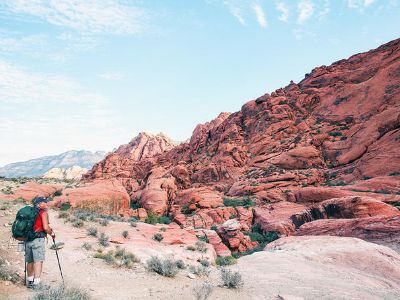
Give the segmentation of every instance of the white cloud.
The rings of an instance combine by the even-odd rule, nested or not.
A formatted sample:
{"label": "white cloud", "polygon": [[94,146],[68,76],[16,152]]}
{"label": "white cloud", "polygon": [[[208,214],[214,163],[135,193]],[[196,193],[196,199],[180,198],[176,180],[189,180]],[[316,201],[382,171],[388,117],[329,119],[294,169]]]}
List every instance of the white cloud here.
{"label": "white cloud", "polygon": [[360,9],[364,7],[367,7],[374,3],[377,0],[347,0],[347,5],[349,8],[353,8]]}
{"label": "white cloud", "polygon": [[126,34],[136,33],[141,30],[145,17],[143,10],[131,5],[125,4],[127,1],[109,0],[59,0],[55,1],[43,0],[6,0],[0,5],[11,13],[17,14],[28,15],[39,18],[47,22],[55,25],[74,29],[81,32],[96,33],[103,33]]}
{"label": "white cloud", "polygon": [[278,2],[276,5],[276,8],[281,14],[278,19],[281,21],[286,22],[288,21],[289,17],[289,9],[286,4],[282,2]]}
{"label": "white cloud", "polygon": [[231,14],[238,20],[241,25],[245,26],[246,24],[245,20],[244,19],[242,11],[243,11],[242,5],[241,1],[235,0],[224,0],[223,2],[228,8]]}
{"label": "white cloud", "polygon": [[66,103],[99,103],[104,102],[104,97],[84,91],[77,82],[69,79],[53,75],[28,73],[11,64],[0,60],[0,103],[41,103],[45,102]]}
{"label": "white cloud", "polygon": [[261,27],[266,28],[267,26],[267,22],[263,8],[258,4],[254,4],[252,7],[256,15],[257,19],[258,22]]}
{"label": "white cloud", "polygon": [[298,9],[299,13],[298,18],[298,22],[301,24],[305,22],[313,15],[314,11],[314,5],[312,1],[310,0],[301,0],[298,4]]}
{"label": "white cloud", "polygon": [[322,10],[319,11],[318,16],[320,20],[324,18],[325,16],[329,14],[330,10],[330,2],[329,0],[325,0],[323,6]]}

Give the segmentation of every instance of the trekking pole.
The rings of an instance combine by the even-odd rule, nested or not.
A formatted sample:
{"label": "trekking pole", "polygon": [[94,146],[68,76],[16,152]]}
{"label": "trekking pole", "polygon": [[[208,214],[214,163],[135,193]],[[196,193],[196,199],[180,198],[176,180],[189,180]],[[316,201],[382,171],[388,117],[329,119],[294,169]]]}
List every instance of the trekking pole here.
{"label": "trekking pole", "polygon": [[24,254],[24,279],[25,277],[24,285],[27,286],[27,269],[26,254],[26,243],[24,240],[24,249],[25,247],[24,251],[25,249]]}
{"label": "trekking pole", "polygon": [[64,284],[64,279],[61,267],[59,258],[57,248],[55,241],[55,239],[53,236],[52,240],[53,238],[53,243],[55,250],[57,259],[60,272],[62,278],[63,286]]}

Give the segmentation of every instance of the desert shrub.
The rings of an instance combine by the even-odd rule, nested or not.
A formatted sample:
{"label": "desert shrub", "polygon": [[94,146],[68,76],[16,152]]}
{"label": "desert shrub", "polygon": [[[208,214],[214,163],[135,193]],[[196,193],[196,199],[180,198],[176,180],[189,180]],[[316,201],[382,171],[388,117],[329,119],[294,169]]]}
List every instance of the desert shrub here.
{"label": "desert shrub", "polygon": [[165,227],[161,227],[159,230],[162,232],[165,232],[166,230],[166,228]]}
{"label": "desert shrub", "polygon": [[233,256],[218,256],[216,260],[216,264],[220,266],[224,266],[236,264],[237,261],[236,260]]}
{"label": "desert shrub", "polygon": [[100,219],[99,222],[100,225],[104,226],[108,226],[109,225],[109,221],[106,219]]}
{"label": "desert shrub", "polygon": [[205,300],[209,298],[213,291],[214,287],[211,283],[207,282],[202,282],[204,283],[199,284],[194,287],[192,291],[194,296],[195,296],[196,300]]}
{"label": "desert shrub", "polygon": [[96,253],[93,257],[103,259],[106,263],[115,267],[119,267],[132,268],[134,264],[140,261],[133,253],[127,251],[123,248],[117,247],[115,251],[111,250],[104,254],[102,252],[100,253]]}
{"label": "desert shrub", "polygon": [[237,218],[237,215],[235,214],[231,214],[229,218],[229,219],[233,219]]}
{"label": "desert shrub", "polygon": [[79,300],[87,300],[91,299],[87,291],[81,288],[73,287],[65,285],[61,285],[57,286],[46,289],[40,290],[33,298],[33,300],[53,300],[58,299]]}
{"label": "desert shrub", "polygon": [[246,208],[253,206],[255,206],[255,204],[248,196],[244,196],[246,197],[236,199],[234,198],[223,198],[223,202],[225,206],[231,206],[233,207],[242,206]]}
{"label": "desert shrub", "polygon": [[199,262],[202,266],[207,267],[211,266],[210,265],[210,262],[206,259],[201,259]]}
{"label": "desert shrub", "polygon": [[155,272],[163,276],[170,277],[175,277],[179,270],[178,269],[176,261],[175,261],[171,259],[166,259],[162,260],[156,256],[152,256],[146,263],[148,270]]}
{"label": "desert shrub", "polygon": [[54,192],[53,196],[58,197],[56,196],[61,196],[62,194],[62,190],[58,190]]}
{"label": "desert shrub", "polygon": [[221,275],[222,285],[231,289],[232,288],[240,288],[243,284],[243,282],[242,277],[240,273],[236,271],[232,271],[228,269],[223,268],[221,271]]}
{"label": "desert shrub", "polygon": [[185,248],[190,251],[195,251],[196,249],[193,245],[189,245]]}
{"label": "desert shrub", "polygon": [[92,249],[92,245],[90,243],[86,242],[82,245],[82,247],[83,249],[88,250],[88,251]]}
{"label": "desert shrub", "polygon": [[196,242],[195,246],[197,251],[204,253],[208,252],[207,251],[206,243],[201,241],[197,241],[199,242]]}
{"label": "desert shrub", "polygon": [[91,227],[87,229],[87,234],[90,236],[97,237],[98,231],[99,230],[95,227]]}
{"label": "desert shrub", "polygon": [[342,136],[342,132],[338,131],[331,131],[333,132],[329,132],[329,135],[333,137],[340,136]]}
{"label": "desert shrub", "polygon": [[191,210],[189,208],[189,204],[184,204],[181,209],[182,210],[180,210],[182,214],[188,215],[191,214]]}
{"label": "desert shrub", "polygon": [[84,222],[81,220],[77,219],[73,221],[72,224],[73,227],[80,228],[84,226]]}
{"label": "desert shrub", "polygon": [[63,202],[60,206],[60,210],[63,211],[69,210],[71,208],[71,204],[68,202]]}
{"label": "desert shrub", "polygon": [[271,231],[264,232],[259,224],[254,224],[252,227],[250,234],[249,232],[248,234],[252,241],[256,241],[260,244],[264,245],[273,241],[279,238],[279,234],[277,232]]}
{"label": "desert shrub", "polygon": [[201,265],[199,266],[193,266],[193,265],[189,267],[189,271],[194,274],[198,276],[209,276],[210,272],[209,268],[206,267]]}
{"label": "desert shrub", "polygon": [[68,218],[69,217],[69,213],[65,211],[60,211],[58,217],[59,218]]}
{"label": "desert shrub", "polygon": [[148,214],[146,220],[145,218],[145,223],[151,224],[153,225],[157,224],[159,220],[158,216],[154,214],[152,210],[150,210],[146,213]]}
{"label": "desert shrub", "polygon": [[163,235],[159,233],[157,233],[153,235],[153,239],[159,242],[161,242],[163,239]]}
{"label": "desert shrub", "polygon": [[176,264],[179,269],[186,269],[186,265],[184,261],[180,259],[176,261]]}
{"label": "desert shrub", "polygon": [[159,218],[158,223],[165,224],[167,225],[171,223],[172,222],[170,218],[167,216],[162,216],[160,217]]}
{"label": "desert shrub", "polygon": [[131,201],[130,203],[130,207],[131,209],[135,209],[142,208],[142,206],[139,202],[135,202]]}
{"label": "desert shrub", "polygon": [[129,234],[130,233],[126,230],[121,233],[122,235],[122,237],[127,238],[128,238]]}
{"label": "desert shrub", "polygon": [[400,176],[400,171],[394,171],[396,172],[392,172],[388,175],[391,176]]}
{"label": "desert shrub", "polygon": [[216,231],[217,230],[217,226],[215,225],[213,225],[213,227],[212,225],[210,229]]}
{"label": "desert shrub", "polygon": [[198,236],[198,238],[201,242],[208,243],[208,239],[206,235],[201,235],[203,236]]}
{"label": "desert shrub", "polygon": [[10,203],[5,203],[0,206],[0,210],[6,210],[11,208],[11,207]]}
{"label": "desert shrub", "polygon": [[15,272],[10,269],[7,263],[4,259],[0,257],[0,280],[6,280],[16,283],[20,282],[21,280],[20,276]]}
{"label": "desert shrub", "polygon": [[109,246],[110,242],[109,244],[109,238],[105,233],[101,233],[99,237],[98,238],[98,243],[102,246],[106,247]]}
{"label": "desert shrub", "polygon": [[130,222],[130,226],[133,227],[137,227],[137,222]]}

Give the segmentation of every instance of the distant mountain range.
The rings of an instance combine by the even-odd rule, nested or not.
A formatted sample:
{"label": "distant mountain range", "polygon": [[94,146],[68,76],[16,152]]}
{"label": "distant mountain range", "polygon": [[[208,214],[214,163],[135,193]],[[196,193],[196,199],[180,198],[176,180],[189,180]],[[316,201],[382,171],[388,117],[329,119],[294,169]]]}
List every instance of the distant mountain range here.
{"label": "distant mountain range", "polygon": [[105,156],[107,152],[101,151],[94,152],[83,150],[71,150],[58,155],[46,156],[22,162],[11,163],[0,168],[0,175],[8,178],[17,177],[39,177],[48,171],[53,168],[61,168],[66,169],[74,166],[78,166],[82,168],[90,169],[95,163],[101,161]]}

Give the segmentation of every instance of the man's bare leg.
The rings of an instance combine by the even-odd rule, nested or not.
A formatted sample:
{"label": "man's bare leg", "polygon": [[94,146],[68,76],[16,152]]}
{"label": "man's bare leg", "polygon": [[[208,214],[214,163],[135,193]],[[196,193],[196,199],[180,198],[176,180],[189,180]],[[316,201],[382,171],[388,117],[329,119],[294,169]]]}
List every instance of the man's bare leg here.
{"label": "man's bare leg", "polygon": [[34,262],[34,266],[33,264],[34,270],[34,284],[39,284],[41,279],[41,275],[42,271],[43,261],[39,261],[41,262]]}
{"label": "man's bare leg", "polygon": [[27,276],[29,277],[33,277],[34,275],[34,264],[32,261],[31,263],[27,263]]}

